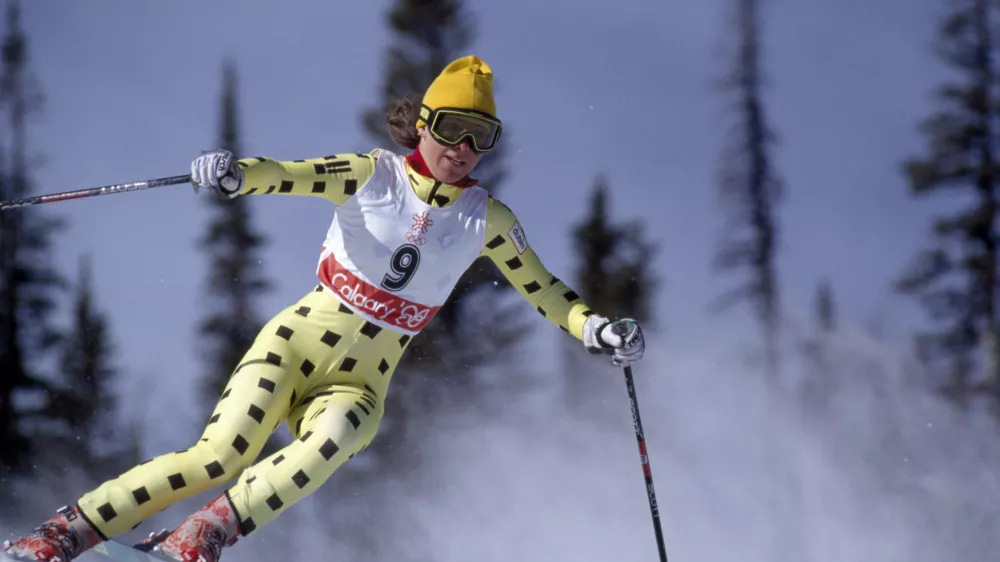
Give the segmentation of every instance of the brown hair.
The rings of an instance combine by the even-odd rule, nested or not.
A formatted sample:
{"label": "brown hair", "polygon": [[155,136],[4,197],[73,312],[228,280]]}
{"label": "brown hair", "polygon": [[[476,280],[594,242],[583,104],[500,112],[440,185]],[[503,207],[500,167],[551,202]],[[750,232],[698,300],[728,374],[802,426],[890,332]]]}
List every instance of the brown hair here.
{"label": "brown hair", "polygon": [[386,118],[389,134],[396,143],[405,148],[412,150],[417,148],[420,140],[416,127],[419,115],[419,106],[409,98],[403,98],[395,101],[386,114]]}

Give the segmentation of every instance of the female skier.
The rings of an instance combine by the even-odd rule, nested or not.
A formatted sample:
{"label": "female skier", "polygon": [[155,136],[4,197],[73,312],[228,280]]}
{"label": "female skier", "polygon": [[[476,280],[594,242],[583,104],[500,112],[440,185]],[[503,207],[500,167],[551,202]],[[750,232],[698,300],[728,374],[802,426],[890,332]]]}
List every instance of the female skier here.
{"label": "female skier", "polygon": [[[495,112],[492,71],[482,59],[468,55],[449,64],[426,91],[420,106],[403,99],[386,116],[393,139],[411,152],[403,158],[385,149],[288,162],[265,158],[236,159],[222,149],[202,154],[191,165],[192,183],[222,197],[265,194],[312,195],[333,201],[336,209],[317,266],[318,287],[268,321],[233,373],[198,443],[185,450],[156,457],[99,486],[59,511],[30,534],[4,546],[9,554],[27,560],[68,562],[104,540],[128,531],[176,502],[238,478],[234,485],[159,539],[156,548],[171,559],[187,562],[218,562],[223,548],[267,523],[323,484],[341,464],[372,442],[379,424],[391,376],[412,337],[426,327],[468,266],[479,256],[488,255],[522,296],[547,319],[580,340],[590,353],[610,353],[615,364],[628,364],[642,358],[645,340],[633,319],[611,321],[592,312],[579,296],[547,271],[530,246],[516,215],[468,176],[483,155],[496,145],[503,127]],[[253,463],[271,433],[285,421],[295,441],[257,464]]]}

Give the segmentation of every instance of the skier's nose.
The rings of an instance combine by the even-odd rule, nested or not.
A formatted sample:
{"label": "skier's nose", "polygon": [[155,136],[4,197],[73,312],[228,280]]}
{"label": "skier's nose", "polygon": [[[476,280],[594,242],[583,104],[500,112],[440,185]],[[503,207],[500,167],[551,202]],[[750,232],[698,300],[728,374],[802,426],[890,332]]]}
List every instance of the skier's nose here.
{"label": "skier's nose", "polygon": [[463,155],[468,154],[472,152],[471,139],[468,137],[464,137],[455,147],[456,151]]}

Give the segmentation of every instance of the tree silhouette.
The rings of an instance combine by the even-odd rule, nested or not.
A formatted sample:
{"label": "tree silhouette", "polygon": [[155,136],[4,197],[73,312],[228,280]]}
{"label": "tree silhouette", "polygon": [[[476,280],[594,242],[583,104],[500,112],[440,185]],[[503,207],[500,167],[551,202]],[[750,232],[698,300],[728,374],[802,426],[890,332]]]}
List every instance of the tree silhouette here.
{"label": "tree silhouette", "polygon": [[[254,300],[270,288],[270,284],[264,279],[259,252],[265,243],[263,236],[254,228],[248,200],[239,197],[231,200],[214,197],[206,197],[212,212],[212,219],[198,244],[209,257],[210,265],[206,286],[206,315],[198,327],[199,339],[206,367],[201,386],[204,394],[206,410],[210,412],[215,406],[231,374],[253,342],[263,324],[254,307]],[[234,153],[237,158],[241,157],[236,68],[231,61],[223,65],[223,86],[220,102],[220,130],[218,146]]]}
{"label": "tree silhouette", "polygon": [[837,329],[836,306],[832,287],[828,281],[823,281],[817,286],[814,302],[814,320],[811,333],[801,342],[801,351],[806,364],[806,377],[802,384],[802,397],[807,411],[821,414],[827,412],[827,407],[837,387],[837,382],[834,378],[835,372],[831,350],[831,338]]}
{"label": "tree silhouette", "polygon": [[[651,300],[659,284],[649,270],[649,264],[656,253],[653,244],[644,239],[644,225],[637,221],[614,223],[609,216],[609,181],[603,176],[597,176],[592,190],[588,215],[574,226],[572,231],[577,264],[574,284],[583,300],[597,313],[612,319],[626,317],[638,320],[649,333],[653,320]],[[566,383],[566,399],[571,409],[596,414],[596,406],[606,400],[617,402],[620,396],[607,391],[607,385],[620,383],[617,379],[611,380],[606,373],[582,368],[583,362],[589,358],[581,355],[578,341],[568,342],[565,373]]]}
{"label": "tree silhouette", "polygon": [[[45,426],[50,410],[46,405],[52,390],[52,382],[41,375],[39,364],[51,352],[58,341],[58,334],[50,319],[63,281],[51,264],[50,237],[61,226],[61,222],[48,218],[32,207],[0,213],[0,374],[0,473],[31,471],[34,452],[32,439]],[[28,118],[40,108],[42,95],[28,65],[28,38],[21,26],[19,3],[9,2],[6,15],[7,30],[2,40],[2,71],[0,75],[0,99],[7,116],[6,150],[0,151],[0,199],[24,198],[32,192],[32,184],[29,172],[27,134]]]}
{"label": "tree silhouette", "polygon": [[84,468],[93,478],[100,478],[109,473],[116,473],[131,466],[141,453],[135,449],[136,438],[119,414],[119,397],[114,390],[120,373],[113,363],[114,347],[111,342],[108,320],[98,309],[95,303],[90,259],[83,259],[80,265],[72,311],[72,325],[62,341],[60,361],[60,386],[53,391],[52,417],[63,421],[65,425],[59,439],[49,441],[50,446],[59,450],[77,466]]}
{"label": "tree silhouette", "polygon": [[[998,396],[997,323],[997,167],[995,150],[1000,139],[997,133],[997,78],[993,63],[996,3],[979,0],[956,2],[939,26],[938,53],[956,76],[937,90],[940,108],[919,125],[926,141],[926,154],[908,159],[903,166],[913,197],[968,192],[974,204],[956,214],[938,217],[932,225],[933,246],[919,254],[893,286],[897,291],[918,298],[937,329],[916,336],[920,354],[932,369],[946,373],[942,391],[959,404],[964,404],[974,390],[984,391],[995,400]],[[986,351],[982,356],[975,352],[981,347]],[[978,383],[974,380],[977,372],[982,375]]]}
{"label": "tree silhouette", "polygon": [[714,264],[722,272],[745,271],[748,279],[715,301],[714,309],[723,310],[740,301],[750,301],[763,335],[767,371],[774,376],[779,375],[780,360],[779,351],[780,303],[776,261],[778,232],[775,208],[781,196],[782,188],[775,171],[770,152],[774,140],[765,112],[762,96],[760,17],[757,0],[738,0],[736,29],[740,42],[735,64],[724,86],[737,97],[739,119],[734,127],[731,139],[723,154],[720,184],[722,199],[727,217],[721,243]]}
{"label": "tree silhouette", "polygon": [[[388,403],[381,434],[369,451],[370,456],[381,457],[388,465],[402,467],[415,462],[420,450],[409,437],[414,419],[437,410],[446,396],[463,401],[474,401],[479,390],[473,374],[478,367],[492,364],[523,336],[525,329],[516,319],[521,311],[517,304],[501,305],[501,297],[514,291],[488,258],[479,258],[460,279],[452,294],[426,329],[412,340],[393,380],[393,394],[398,398]],[[420,97],[447,64],[465,54],[474,32],[473,21],[458,0],[396,0],[387,16],[393,38],[386,56],[386,69],[381,88],[381,99],[376,106],[363,112],[362,119],[366,130],[379,146],[398,151],[388,134],[385,121],[386,112],[397,99]],[[475,172],[482,186],[495,194],[504,177],[504,149],[511,141],[506,127],[503,141],[481,161]],[[486,323],[469,317],[473,305],[490,311],[491,317]]]}

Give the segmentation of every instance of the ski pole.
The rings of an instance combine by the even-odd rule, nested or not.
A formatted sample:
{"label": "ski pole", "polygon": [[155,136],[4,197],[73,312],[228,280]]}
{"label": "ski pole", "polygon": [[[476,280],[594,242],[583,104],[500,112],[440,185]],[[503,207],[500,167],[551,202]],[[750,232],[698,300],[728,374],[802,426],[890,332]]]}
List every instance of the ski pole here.
{"label": "ski pole", "polygon": [[633,420],[643,472],[645,477],[645,481],[659,555],[660,562],[667,562],[667,557],[654,487],[652,474],[645,442],[643,430],[631,367],[629,364],[623,367],[627,390],[631,405]]}
{"label": "ski pole", "polygon": [[109,185],[80,190],[36,196],[16,200],[0,201],[0,211],[40,204],[57,202],[103,195],[127,192],[185,183],[192,181],[190,175],[173,176],[136,182]]}

